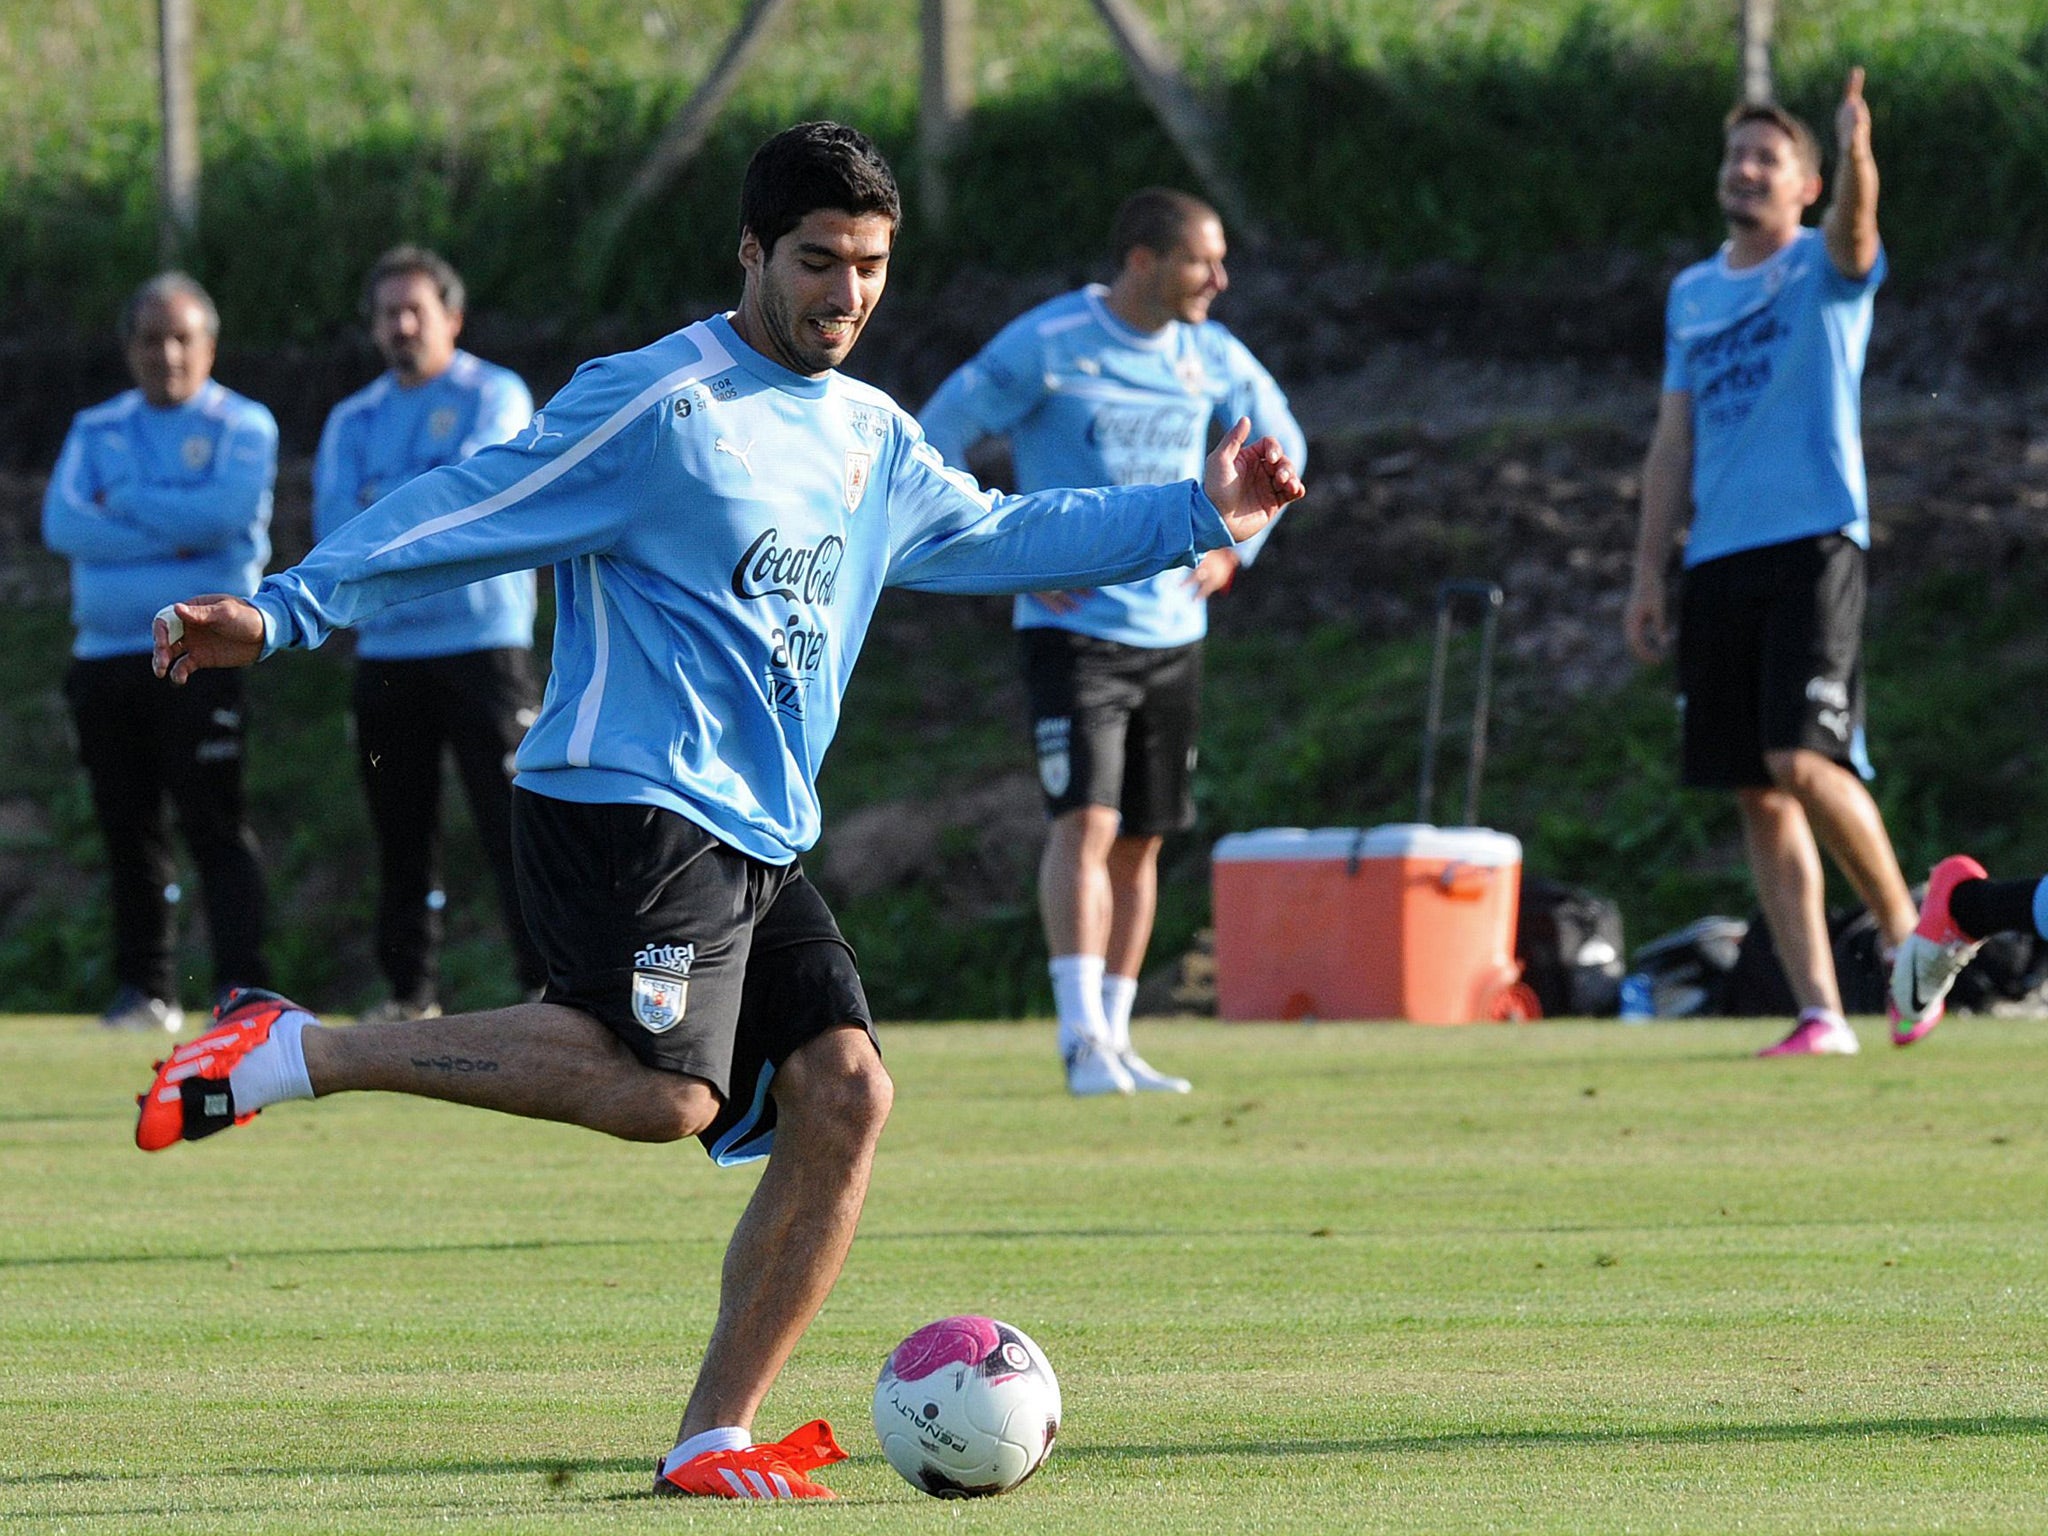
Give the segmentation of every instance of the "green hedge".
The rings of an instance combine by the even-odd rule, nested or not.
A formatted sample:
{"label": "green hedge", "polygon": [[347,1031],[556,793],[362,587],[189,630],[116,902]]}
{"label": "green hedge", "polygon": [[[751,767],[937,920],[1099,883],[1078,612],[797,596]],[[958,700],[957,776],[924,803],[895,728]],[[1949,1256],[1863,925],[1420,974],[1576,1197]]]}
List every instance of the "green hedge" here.
{"label": "green hedge", "polygon": [[[1711,186],[1720,117],[1733,92],[1733,40],[1704,47],[1697,25],[1662,34],[1588,5],[1534,35],[1467,28],[1366,39],[1293,12],[1203,74],[1227,117],[1226,148],[1260,216],[1281,236],[1399,265],[1445,257],[1499,268],[1600,247],[1693,248],[1717,236]],[[764,135],[801,115],[843,115],[870,128],[907,173],[915,123],[914,92],[902,78],[880,78],[860,92],[793,87],[742,95],[683,180],[633,220],[610,261],[597,259],[588,232],[682,99],[683,85],[596,63],[550,76],[541,108],[456,127],[429,113],[364,108],[347,133],[334,128],[335,109],[217,114],[206,121],[203,234],[191,264],[215,288],[244,343],[327,337],[352,313],[358,273],[399,232],[443,246],[470,276],[476,307],[536,319],[665,318],[686,298],[722,298],[732,291],[735,193],[745,157]],[[1867,64],[1884,189],[1884,226],[1905,280],[1979,247],[2030,257],[2048,249],[2048,23],[2000,10],[2001,23],[1850,16],[1837,34],[1789,43],[1780,62],[1784,93],[1828,138],[1846,62]],[[1115,204],[1137,183],[1189,175],[1112,60],[1094,55],[982,100],[955,158],[957,218],[942,232],[911,223],[900,282],[931,284],[961,261],[1024,270],[1092,256]],[[102,326],[115,301],[154,260],[153,126],[132,102],[77,142],[16,145],[0,166],[0,324]],[[373,92],[374,82],[323,80],[319,90]]]}

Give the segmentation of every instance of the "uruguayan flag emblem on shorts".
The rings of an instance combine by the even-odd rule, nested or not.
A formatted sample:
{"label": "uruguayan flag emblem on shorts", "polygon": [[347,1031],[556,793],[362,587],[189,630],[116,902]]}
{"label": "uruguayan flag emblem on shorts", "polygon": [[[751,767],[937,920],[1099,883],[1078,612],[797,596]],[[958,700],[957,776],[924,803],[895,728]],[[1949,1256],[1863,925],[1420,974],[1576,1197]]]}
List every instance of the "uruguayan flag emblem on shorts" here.
{"label": "uruguayan flag emblem on shorts", "polygon": [[632,1008],[635,1020],[651,1033],[663,1033],[675,1027],[683,1018],[686,1006],[688,983],[686,978],[665,972],[636,970],[633,975]]}

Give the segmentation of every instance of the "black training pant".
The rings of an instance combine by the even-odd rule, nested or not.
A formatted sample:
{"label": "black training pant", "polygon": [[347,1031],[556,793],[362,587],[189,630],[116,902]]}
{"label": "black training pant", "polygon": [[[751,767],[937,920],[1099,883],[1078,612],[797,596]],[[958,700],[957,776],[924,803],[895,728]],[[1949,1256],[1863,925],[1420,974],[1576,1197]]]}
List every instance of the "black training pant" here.
{"label": "black training pant", "polygon": [[521,917],[512,864],[510,822],[512,759],[539,700],[527,649],[503,648],[440,657],[400,660],[358,660],[354,689],[358,763],[377,837],[380,873],[376,933],[377,959],[395,999],[422,1004],[435,998],[442,931],[440,791],[444,749],[452,751],[482,849],[493,879],[522,990],[538,990],[547,980],[547,970]]}
{"label": "black training pant", "polygon": [[148,654],[73,661],[64,685],[108,858],[117,981],[159,998],[176,1000],[174,887],[177,873],[170,842],[169,812],[172,807],[197,870],[212,948],[213,986],[268,984],[262,951],[267,896],[257,840],[246,823],[243,780],[244,676],[231,670],[203,670],[182,688],[156,678]]}

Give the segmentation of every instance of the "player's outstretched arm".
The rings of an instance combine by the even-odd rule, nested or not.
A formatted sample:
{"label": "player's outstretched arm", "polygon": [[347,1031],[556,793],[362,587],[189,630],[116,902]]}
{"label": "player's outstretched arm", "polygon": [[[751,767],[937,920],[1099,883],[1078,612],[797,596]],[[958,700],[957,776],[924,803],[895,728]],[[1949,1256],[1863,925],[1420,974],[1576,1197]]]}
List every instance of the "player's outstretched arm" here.
{"label": "player's outstretched arm", "polygon": [[1305,493],[1305,487],[1278,440],[1269,436],[1250,442],[1251,419],[1242,416],[1207,458],[1202,489],[1221,514],[1234,539],[1241,542],[1258,533],[1279,511]]}
{"label": "player's outstretched arm", "polygon": [[1845,277],[1863,279],[1876,265],[1881,247],[1877,222],[1878,174],[1871,142],[1871,114],[1863,94],[1865,71],[1859,65],[1850,71],[1836,119],[1838,162],[1834,195],[1824,220],[1824,236],[1831,261]]}
{"label": "player's outstretched arm", "polygon": [[153,666],[157,675],[183,686],[198,669],[248,667],[261,658],[265,641],[265,625],[260,611],[247,600],[227,594],[209,594],[165,607],[153,619]]}

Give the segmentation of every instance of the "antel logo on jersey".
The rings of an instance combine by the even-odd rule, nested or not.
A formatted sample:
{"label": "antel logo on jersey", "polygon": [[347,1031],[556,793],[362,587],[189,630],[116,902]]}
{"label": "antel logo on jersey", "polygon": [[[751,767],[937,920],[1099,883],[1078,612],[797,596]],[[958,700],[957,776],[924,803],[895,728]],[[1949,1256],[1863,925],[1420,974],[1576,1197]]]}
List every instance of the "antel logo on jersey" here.
{"label": "antel logo on jersey", "polygon": [[776,528],[763,532],[743,554],[733,572],[731,585],[735,595],[745,600],[772,597],[814,605],[830,605],[836,597],[837,580],[844,554],[845,539],[830,534],[813,546],[785,546]]}

